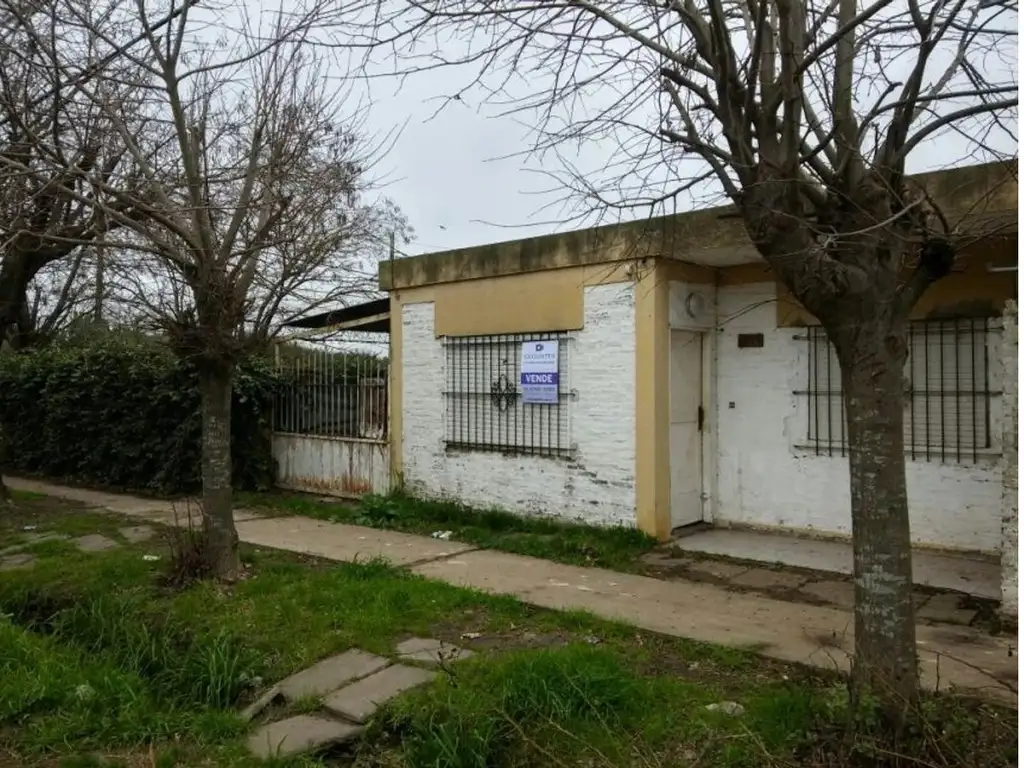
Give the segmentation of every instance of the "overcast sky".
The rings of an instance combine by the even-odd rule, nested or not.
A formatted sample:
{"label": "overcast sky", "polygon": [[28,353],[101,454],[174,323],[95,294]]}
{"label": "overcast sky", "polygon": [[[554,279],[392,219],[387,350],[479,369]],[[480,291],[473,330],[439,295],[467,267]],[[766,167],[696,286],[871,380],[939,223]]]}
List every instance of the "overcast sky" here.
{"label": "overcast sky", "polygon": [[[483,94],[470,92],[459,101],[449,101],[434,118],[445,97],[457,93],[476,70],[444,70],[420,73],[399,84],[395,79],[375,80],[368,86],[373,100],[368,126],[382,133],[406,124],[384,165],[391,179],[386,194],[396,201],[409,218],[417,236],[401,250],[411,255],[579,228],[579,223],[566,223],[569,216],[565,208],[566,192],[540,173],[541,164],[536,158],[506,157],[530,149],[529,129],[512,118],[499,116],[497,108],[483,103]],[[913,173],[986,161],[967,138],[946,134],[940,139],[917,149],[910,155],[909,170]],[[610,148],[606,145],[586,147],[571,159],[583,166],[600,167]],[[717,191],[703,195],[699,200],[679,200],[678,211],[725,202]],[[981,66],[1005,70],[1012,57],[1012,79],[1016,78],[1016,46],[999,62],[987,56]],[[1011,155],[1016,154],[1016,139],[1003,135],[998,140],[998,149]],[[536,82],[520,83],[524,93],[539,86]],[[941,56],[935,57],[938,67],[945,66]],[[633,219],[643,214],[636,212],[624,216]]]}

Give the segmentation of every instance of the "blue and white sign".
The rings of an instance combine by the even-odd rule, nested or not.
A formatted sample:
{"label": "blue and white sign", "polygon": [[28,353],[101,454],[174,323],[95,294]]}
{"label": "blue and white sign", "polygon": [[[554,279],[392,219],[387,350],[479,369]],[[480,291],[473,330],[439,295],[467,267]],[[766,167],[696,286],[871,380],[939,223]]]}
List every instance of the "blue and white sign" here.
{"label": "blue and white sign", "polygon": [[544,404],[557,404],[559,384],[558,361],[558,341],[523,341],[521,353],[520,380],[523,403]]}

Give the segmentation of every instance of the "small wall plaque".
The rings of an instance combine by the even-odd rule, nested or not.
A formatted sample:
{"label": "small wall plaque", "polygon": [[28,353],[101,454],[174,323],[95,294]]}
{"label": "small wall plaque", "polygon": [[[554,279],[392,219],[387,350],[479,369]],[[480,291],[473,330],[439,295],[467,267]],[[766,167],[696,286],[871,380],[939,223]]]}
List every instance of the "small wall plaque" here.
{"label": "small wall plaque", "polygon": [[738,347],[742,349],[749,348],[764,348],[764,333],[740,333],[738,336]]}

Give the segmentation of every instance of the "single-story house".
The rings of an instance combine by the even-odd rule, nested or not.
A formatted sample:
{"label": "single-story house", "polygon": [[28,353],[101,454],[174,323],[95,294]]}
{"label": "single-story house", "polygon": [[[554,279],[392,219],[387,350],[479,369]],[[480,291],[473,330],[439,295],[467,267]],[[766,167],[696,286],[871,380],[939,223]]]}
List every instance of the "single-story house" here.
{"label": "single-story house", "polygon": [[[846,440],[838,365],[819,324],[780,286],[745,236],[741,221],[727,209],[711,209],[648,220],[382,262],[379,286],[390,295],[392,472],[410,492],[526,514],[551,515],[592,524],[636,526],[664,541],[678,528],[700,523],[848,537],[851,528]],[[1017,167],[990,164],[915,177],[969,236],[952,275],[929,289],[915,310],[907,372],[906,453],[912,535],[917,545],[993,555],[1003,551],[1004,443],[1009,403],[1016,415],[1016,324],[1011,348],[1004,337],[1004,307],[1017,297]],[[1012,387],[1004,380],[1007,361],[1014,372]]]}

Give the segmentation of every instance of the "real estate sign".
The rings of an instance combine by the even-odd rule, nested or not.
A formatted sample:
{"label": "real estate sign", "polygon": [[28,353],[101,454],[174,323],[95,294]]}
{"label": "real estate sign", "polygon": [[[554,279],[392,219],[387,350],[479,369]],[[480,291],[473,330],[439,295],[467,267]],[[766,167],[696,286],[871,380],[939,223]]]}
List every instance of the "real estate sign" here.
{"label": "real estate sign", "polygon": [[544,404],[557,404],[559,383],[558,362],[558,341],[527,341],[522,344],[521,354],[520,381],[523,403]]}

